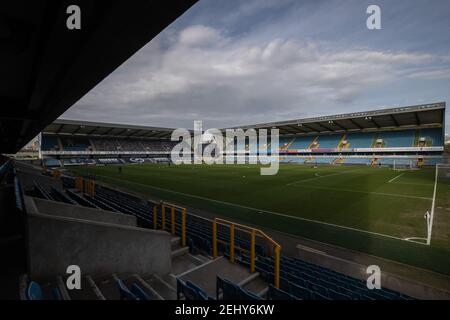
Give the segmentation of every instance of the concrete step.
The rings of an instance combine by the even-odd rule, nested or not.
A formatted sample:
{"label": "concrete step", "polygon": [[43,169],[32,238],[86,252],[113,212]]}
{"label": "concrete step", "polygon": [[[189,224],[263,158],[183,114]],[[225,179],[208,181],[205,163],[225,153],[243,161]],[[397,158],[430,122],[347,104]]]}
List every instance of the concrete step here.
{"label": "concrete step", "polygon": [[248,269],[236,263],[231,263],[223,257],[220,257],[197,267],[183,274],[178,276],[184,281],[190,280],[204,290],[209,296],[216,297],[216,280],[217,276],[227,279],[235,283],[241,283],[239,282],[247,283],[250,276],[251,276],[254,282],[255,276],[248,271]]}
{"label": "concrete step", "polygon": [[181,248],[181,238],[179,237],[172,237],[171,240],[171,250],[173,251],[178,249]]}
{"label": "concrete step", "polygon": [[172,259],[173,259],[179,256],[187,254],[189,251],[189,247],[184,247],[174,250],[172,250],[171,257],[172,255]]}
{"label": "concrete step", "polygon": [[259,295],[264,292],[264,290],[268,288],[268,283],[259,276],[259,273],[255,272],[249,276],[249,278],[239,283],[240,286],[253,293],[257,295]]}
{"label": "concrete step", "polygon": [[159,276],[155,275],[154,275],[144,279],[164,300],[176,300],[176,289],[165,281]]}
{"label": "concrete step", "polygon": [[89,284],[92,289],[98,300],[106,300],[106,299],[100,290],[95,282],[92,277],[88,275],[87,277],[86,275],[87,281],[88,279]]}
{"label": "concrete step", "polygon": [[77,289],[67,290],[68,293],[72,301],[73,300],[97,300],[98,298],[97,294],[94,291],[91,285],[90,279],[89,281],[87,277],[82,277],[81,282],[81,289]]}
{"label": "concrete step", "polygon": [[209,261],[213,259],[214,258],[203,254],[196,254],[195,257],[202,261],[204,263]]}
{"label": "concrete step", "polygon": [[99,279],[95,279],[95,282],[98,288],[106,300],[120,300],[120,295],[116,283],[115,275],[109,275]]}
{"label": "concrete step", "polygon": [[196,267],[197,266],[203,264],[204,262],[196,257],[188,253],[181,255],[172,258],[172,264],[171,273],[175,275],[177,275],[186,272],[186,271]]}
{"label": "concrete step", "polygon": [[152,300],[164,300],[164,298],[147,282],[139,275],[136,274],[132,276],[134,277],[134,278],[140,287],[147,293],[151,296]]}

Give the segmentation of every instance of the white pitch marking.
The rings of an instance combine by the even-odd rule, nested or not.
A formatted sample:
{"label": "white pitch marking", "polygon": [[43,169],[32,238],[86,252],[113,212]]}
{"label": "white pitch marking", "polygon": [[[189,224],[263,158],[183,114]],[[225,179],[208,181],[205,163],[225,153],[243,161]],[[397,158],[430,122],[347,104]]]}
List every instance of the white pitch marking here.
{"label": "white pitch marking", "polygon": [[301,185],[296,187],[305,188],[319,189],[335,191],[350,192],[357,193],[372,194],[376,195],[387,196],[405,198],[418,199],[431,201],[433,199],[432,198],[417,196],[398,194],[387,193],[377,192],[370,192],[357,190],[347,189],[338,188],[324,187],[314,186]]}
{"label": "white pitch marking", "polygon": [[[142,186],[151,189],[155,189],[171,193],[183,195],[189,197],[227,205],[241,208],[258,212],[259,213],[265,213],[269,214],[297,220],[311,222],[335,227],[354,231],[364,233],[375,235],[379,236],[398,240],[405,241],[405,239],[398,237],[360,229],[344,226],[334,224],[315,220],[293,216],[286,214],[270,211],[245,206],[223,201],[208,198],[204,197],[171,190],[167,189],[144,184],[130,181],[125,181],[128,183]],[[102,175],[97,175],[95,176],[119,181],[123,183],[124,180]]]}
{"label": "white pitch marking", "polygon": [[387,182],[390,183],[394,181],[406,173],[402,173],[398,175],[392,179]]}
{"label": "white pitch marking", "polygon": [[296,181],[286,184],[288,186],[294,185],[298,183],[303,182],[311,181],[315,180],[332,176],[340,175],[357,171],[362,170],[360,169],[353,169],[355,170],[350,170],[342,172],[332,173],[334,174],[322,175],[318,175],[318,173],[315,173],[316,176],[312,178],[309,178],[301,180]]}

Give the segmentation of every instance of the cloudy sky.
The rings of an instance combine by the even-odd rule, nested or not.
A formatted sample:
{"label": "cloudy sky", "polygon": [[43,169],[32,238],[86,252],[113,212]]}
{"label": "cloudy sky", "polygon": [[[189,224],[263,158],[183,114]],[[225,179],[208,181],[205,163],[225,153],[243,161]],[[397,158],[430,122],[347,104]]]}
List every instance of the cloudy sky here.
{"label": "cloudy sky", "polygon": [[[204,128],[232,126],[407,105],[450,100],[450,0],[392,0],[388,1],[342,0],[201,0],[126,62],[64,114],[61,118],[157,126],[193,128],[193,120],[203,120]],[[366,28],[367,6],[375,3],[381,7],[382,30],[370,30]]]}

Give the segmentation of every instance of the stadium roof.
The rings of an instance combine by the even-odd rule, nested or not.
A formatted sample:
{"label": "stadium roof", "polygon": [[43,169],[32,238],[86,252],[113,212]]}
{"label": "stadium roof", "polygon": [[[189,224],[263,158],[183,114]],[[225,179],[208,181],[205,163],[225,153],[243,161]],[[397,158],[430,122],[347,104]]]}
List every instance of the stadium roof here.
{"label": "stadium roof", "polygon": [[72,134],[110,137],[135,138],[170,138],[171,134],[174,129],[170,128],[166,128],[142,126],[117,124],[105,123],[99,123],[86,121],[68,120],[58,119],[44,129],[42,133],[51,134]]}
{"label": "stadium roof", "polygon": [[[0,12],[0,106],[0,152],[7,153],[16,152],[137,51],[158,34],[198,0],[171,0],[169,5],[163,0],[113,0],[107,1],[95,0],[52,1],[51,0],[33,1],[3,1]],[[70,16],[66,12],[69,5],[79,5],[81,12],[81,30],[69,30],[66,25],[66,19]]]}
{"label": "stadium roof", "polygon": [[[267,123],[229,128],[234,129],[238,128],[247,129],[278,128],[281,135],[302,135],[352,131],[390,130],[424,127],[443,127],[445,117],[445,102],[411,106],[345,114]],[[93,135],[109,137],[136,138],[150,138],[169,139],[174,128],[167,128],[131,125],[91,122],[87,121],[69,120],[58,119],[46,127],[43,132],[49,134],[62,134]]]}
{"label": "stadium roof", "polygon": [[302,135],[352,131],[367,131],[385,129],[403,129],[417,127],[444,127],[446,102],[435,103],[420,105],[400,107],[385,109],[336,115],[293,120],[258,124],[254,125],[241,126],[238,128],[247,129],[251,128],[258,129],[265,129],[278,128],[281,135]]}

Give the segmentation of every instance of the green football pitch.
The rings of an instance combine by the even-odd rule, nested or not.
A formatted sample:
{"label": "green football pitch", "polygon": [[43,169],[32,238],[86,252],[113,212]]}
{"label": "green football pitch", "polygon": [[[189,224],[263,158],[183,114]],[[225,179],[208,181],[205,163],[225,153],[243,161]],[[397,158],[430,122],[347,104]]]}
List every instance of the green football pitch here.
{"label": "green football pitch", "polygon": [[[427,236],[427,226],[424,214],[431,210],[435,177],[434,169],[395,171],[389,168],[375,168],[364,166],[324,166],[315,167],[282,164],[276,176],[260,176],[260,167],[256,165],[181,165],[177,166],[147,165],[132,165],[124,166],[121,174],[116,166],[92,167],[79,167],[70,169],[77,174],[92,174],[97,179],[141,194],[203,210],[225,217],[331,244],[364,252],[444,273],[449,274],[450,258],[449,232],[447,228],[437,228],[441,234],[432,237],[432,246],[421,244]],[[440,199],[447,199],[445,195],[440,194]],[[445,185],[438,190],[446,190]],[[447,204],[442,209],[445,214]]]}

